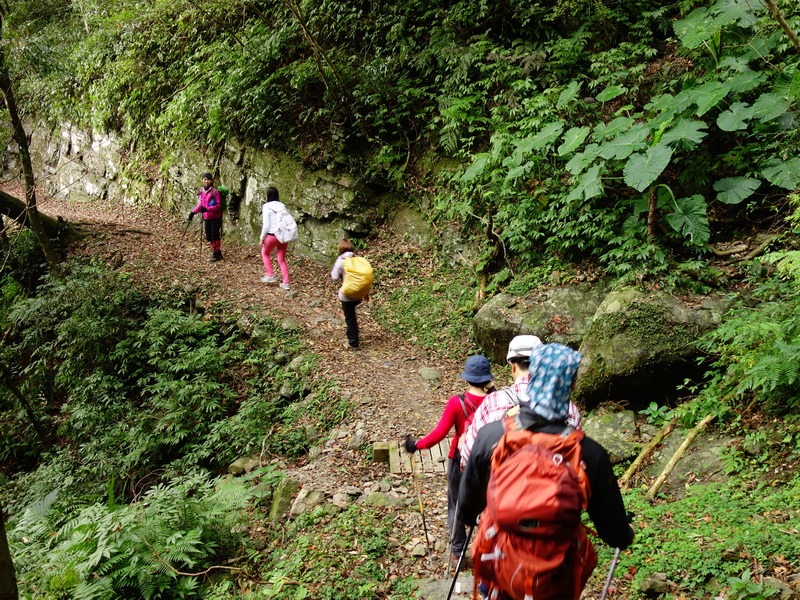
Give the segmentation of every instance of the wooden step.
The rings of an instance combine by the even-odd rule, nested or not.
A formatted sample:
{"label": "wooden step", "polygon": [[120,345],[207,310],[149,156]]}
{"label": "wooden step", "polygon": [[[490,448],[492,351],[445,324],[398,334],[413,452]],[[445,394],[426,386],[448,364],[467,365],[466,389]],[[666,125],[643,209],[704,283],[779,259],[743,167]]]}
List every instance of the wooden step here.
{"label": "wooden step", "polygon": [[373,446],[373,462],[389,462],[390,473],[412,473],[412,459],[414,472],[433,473],[446,473],[447,463],[450,444],[450,439],[446,439],[429,449],[420,449],[412,455],[406,452],[404,448],[395,442],[376,442]]}

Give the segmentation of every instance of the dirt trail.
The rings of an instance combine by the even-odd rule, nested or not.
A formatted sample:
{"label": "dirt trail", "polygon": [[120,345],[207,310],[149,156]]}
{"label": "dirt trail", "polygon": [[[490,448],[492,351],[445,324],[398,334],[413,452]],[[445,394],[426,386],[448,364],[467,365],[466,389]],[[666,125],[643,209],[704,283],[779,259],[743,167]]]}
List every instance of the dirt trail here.
{"label": "dirt trail", "polygon": [[[153,288],[169,289],[175,286],[197,288],[197,298],[209,307],[222,300],[234,310],[261,311],[277,319],[290,317],[302,325],[309,349],[321,356],[320,371],[340,383],[341,393],[351,398],[358,408],[354,421],[342,424],[338,438],[325,443],[319,456],[312,462],[292,467],[292,475],[308,486],[332,495],[351,485],[363,490],[390,478],[387,465],[367,463],[363,452],[346,448],[355,431],[361,427],[367,432],[366,443],[403,439],[406,433],[425,434],[437,423],[447,397],[460,390],[459,363],[430,359],[425,351],[382,329],[371,316],[370,302],[358,307],[362,349],[356,352],[347,348],[342,314],[328,265],[306,260],[289,251],[288,259],[292,289],[288,292],[273,284],[261,283],[262,266],[257,243],[243,246],[223,236],[222,249],[225,260],[208,264],[209,248],[200,236],[199,216],[187,227],[175,217],[154,209],[139,211],[130,207],[46,200],[39,209],[50,216],[60,216],[88,233],[71,247],[70,253],[95,256],[124,270]],[[437,552],[406,564],[411,571],[400,575],[442,576],[445,553],[441,541],[446,539],[446,483],[444,475],[427,475],[413,483],[407,475],[391,478],[392,488],[412,508],[399,511],[398,523],[408,527],[414,544],[424,540],[415,486],[420,484],[430,543],[440,541]],[[441,371],[440,384],[424,381],[417,372],[424,365]],[[382,294],[378,283],[372,295]]]}

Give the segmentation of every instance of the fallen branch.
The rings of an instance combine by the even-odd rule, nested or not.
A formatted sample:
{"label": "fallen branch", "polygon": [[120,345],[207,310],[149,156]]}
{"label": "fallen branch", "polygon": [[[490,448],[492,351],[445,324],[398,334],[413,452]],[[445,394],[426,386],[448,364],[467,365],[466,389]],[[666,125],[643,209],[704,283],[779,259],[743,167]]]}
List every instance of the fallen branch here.
{"label": "fallen branch", "polygon": [[677,421],[677,415],[660,430],[650,443],[643,449],[635,460],[626,471],[619,479],[619,484],[622,489],[626,489],[631,478],[642,464],[649,456],[652,452],[673,429]]}
{"label": "fallen branch", "polygon": [[718,249],[712,245],[709,246],[714,255],[720,257],[724,257],[743,252],[747,250],[747,244],[740,244],[730,248],[722,250]]}
{"label": "fallen branch", "polygon": [[758,246],[752,251],[746,255],[740,258],[739,261],[744,261],[751,260],[756,257],[763,253],[764,251],[778,236],[769,236]]}
{"label": "fallen branch", "polygon": [[662,472],[647,492],[647,499],[652,501],[660,488],[671,473],[674,468],[683,456],[690,445],[697,436],[707,425],[714,418],[714,414],[710,414],[705,417],[689,432],[684,440]]}

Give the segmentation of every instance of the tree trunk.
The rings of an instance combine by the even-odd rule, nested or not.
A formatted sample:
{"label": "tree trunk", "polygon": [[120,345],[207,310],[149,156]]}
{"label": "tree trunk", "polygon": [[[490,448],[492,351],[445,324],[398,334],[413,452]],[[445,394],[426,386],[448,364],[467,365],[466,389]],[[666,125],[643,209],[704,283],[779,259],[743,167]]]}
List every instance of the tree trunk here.
{"label": "tree trunk", "polygon": [[19,597],[14,567],[10,552],[5,526],[5,518],[4,507],[0,501],[0,600],[18,600]]}
{"label": "tree trunk", "polygon": [[[57,268],[58,258],[40,220],[36,202],[35,185],[35,180],[30,156],[28,139],[20,118],[6,61],[4,46],[0,43],[0,89],[3,93],[5,102],[10,118],[13,131],[13,139],[18,144],[20,158],[22,165],[25,188],[26,205],[26,213],[29,226],[34,233],[47,261],[53,269]],[[5,12],[0,8],[0,42],[2,41],[2,28],[5,24]]]}
{"label": "tree trunk", "polygon": [[3,381],[12,394],[18,401],[23,408],[40,441],[44,446],[48,446],[48,440],[41,423],[31,405],[11,378],[11,373],[4,367],[0,367],[0,373],[2,373]]}
{"label": "tree trunk", "polygon": [[[27,209],[25,202],[1,190],[0,191],[0,214],[14,220],[22,226],[31,228],[30,213]],[[63,220],[38,213],[39,221],[46,235],[50,238],[54,237],[65,232],[66,225]]]}
{"label": "tree trunk", "polygon": [[653,186],[650,191],[647,221],[647,235],[650,242],[654,241],[656,234],[656,220],[657,198],[657,187]]}

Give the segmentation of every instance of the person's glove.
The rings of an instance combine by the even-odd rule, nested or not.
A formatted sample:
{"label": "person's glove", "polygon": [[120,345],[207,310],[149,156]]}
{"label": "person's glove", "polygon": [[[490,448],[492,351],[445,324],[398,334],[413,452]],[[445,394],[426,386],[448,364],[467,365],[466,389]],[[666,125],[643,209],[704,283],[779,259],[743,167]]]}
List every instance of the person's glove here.
{"label": "person's glove", "polygon": [[405,449],[408,453],[412,453],[416,452],[417,448],[417,441],[413,439],[409,434],[406,438],[404,443]]}
{"label": "person's glove", "polygon": [[190,211],[190,212],[187,218],[187,222],[191,222],[195,214],[193,211]]}
{"label": "person's glove", "polygon": [[207,208],[203,206],[202,205],[199,209],[200,214],[201,213],[203,213],[207,212]]}

